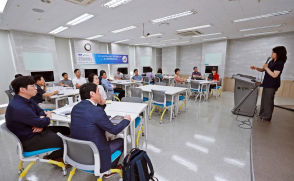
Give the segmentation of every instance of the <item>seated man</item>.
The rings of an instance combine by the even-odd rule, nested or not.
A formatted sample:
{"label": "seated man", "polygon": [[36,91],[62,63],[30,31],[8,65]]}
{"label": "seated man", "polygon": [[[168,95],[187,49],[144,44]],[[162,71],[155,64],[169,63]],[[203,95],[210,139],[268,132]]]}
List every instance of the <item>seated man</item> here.
{"label": "seated man", "polygon": [[133,81],[143,81],[143,77],[142,76],[138,74],[138,70],[136,69],[134,69],[134,72],[135,74],[132,78]]}
{"label": "seated man", "polygon": [[103,86],[111,93],[118,92],[120,93],[118,97],[119,97],[120,101],[122,97],[125,97],[125,92],[124,90],[120,88],[116,88],[116,86],[110,84],[110,83],[107,79],[106,81],[107,76],[105,71],[101,70],[100,73],[101,78],[102,76],[102,81],[101,81]]}
{"label": "seated man", "polygon": [[[33,97],[32,95],[32,100],[33,100],[43,109],[55,109],[56,107],[57,106],[53,103],[49,103],[45,102],[44,101],[43,97],[48,97],[52,96],[56,94],[58,94],[58,92],[57,90],[51,93],[46,93],[47,90],[45,81],[42,75],[35,75],[34,78],[36,85],[35,83],[37,90],[37,95],[36,93]],[[42,90],[41,86],[45,87]]]}
{"label": "seated man", "polygon": [[97,75],[92,73],[88,76],[88,79],[89,83],[93,83],[97,85],[100,93],[101,95],[101,101],[96,105],[102,107],[104,110],[106,106],[106,102],[107,96],[102,85],[99,85],[99,79]]}
{"label": "seated man", "polygon": [[116,74],[115,72],[114,79],[117,80],[123,80],[123,74],[122,74],[120,69],[118,67],[117,72]]}
{"label": "seated man", "polygon": [[70,87],[74,87],[74,86],[71,80],[68,79],[68,74],[66,73],[62,73],[62,78],[63,76],[64,80],[61,80],[59,84],[61,86]]}
{"label": "seated man", "polygon": [[[123,153],[123,138],[114,139],[116,140],[107,141],[106,135],[106,131],[112,134],[116,135],[122,131],[128,126],[132,118],[128,114],[124,118],[119,124],[115,125],[110,121],[105,112],[101,107],[96,106],[101,100],[101,96],[99,92],[99,89],[96,84],[90,83],[86,83],[80,87],[80,93],[82,101],[77,104],[72,110],[71,115],[71,128],[70,126],[71,133],[70,137],[76,139],[88,141],[92,141],[97,147],[99,151],[101,167],[100,172],[104,172],[110,169],[121,168],[121,165],[117,166],[120,156],[111,163],[111,154],[118,150],[119,150]],[[106,176],[109,177],[110,175]]]}
{"label": "seated man", "polygon": [[[63,140],[55,133],[60,132],[65,135],[69,135],[71,130],[67,127],[57,126],[53,126],[47,127],[50,123],[51,116],[51,112],[42,110],[31,98],[36,95],[37,91],[36,85],[34,80],[29,76],[23,76],[16,79],[11,83],[15,93],[15,96],[11,100],[6,110],[5,116],[7,127],[13,133],[19,138],[22,143],[23,149],[28,152],[33,151],[49,148],[59,147],[63,148]],[[46,158],[58,161],[62,158],[63,154],[63,149],[52,152],[50,155],[44,157]]]}
{"label": "seated man", "polygon": [[192,76],[191,79],[196,80],[202,80],[202,77],[200,72],[198,72],[198,68],[196,66],[193,68],[194,72],[192,72]]}
{"label": "seated man", "polygon": [[78,88],[85,83],[87,83],[86,79],[83,77],[81,77],[81,73],[79,69],[75,69],[74,72],[76,76],[72,81],[76,88]]}
{"label": "seated man", "polygon": [[[16,95],[15,94],[13,90],[11,83],[9,86],[9,90],[12,95]],[[22,74],[16,74],[15,77],[15,79],[22,76]]]}

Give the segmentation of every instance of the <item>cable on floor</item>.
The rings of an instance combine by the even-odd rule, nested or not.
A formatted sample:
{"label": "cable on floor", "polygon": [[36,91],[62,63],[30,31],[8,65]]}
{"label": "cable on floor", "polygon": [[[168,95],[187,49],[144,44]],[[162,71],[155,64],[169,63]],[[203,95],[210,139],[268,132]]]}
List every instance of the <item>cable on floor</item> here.
{"label": "cable on floor", "polygon": [[241,122],[241,124],[238,124],[239,127],[243,129],[252,129],[251,121],[249,120],[252,118],[249,117],[248,119],[241,121],[243,120],[238,120],[238,117],[240,109],[238,109],[238,113],[236,119],[238,122]]}

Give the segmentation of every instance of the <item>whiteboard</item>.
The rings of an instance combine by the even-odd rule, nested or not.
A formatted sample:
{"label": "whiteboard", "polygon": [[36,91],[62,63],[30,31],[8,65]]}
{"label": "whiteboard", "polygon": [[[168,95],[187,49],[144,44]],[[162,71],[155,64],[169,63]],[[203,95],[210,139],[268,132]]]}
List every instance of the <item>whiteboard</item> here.
{"label": "whiteboard", "polygon": [[23,58],[24,63],[26,71],[27,70],[47,70],[54,69],[54,65],[52,55],[52,53],[30,52],[22,52]]}
{"label": "whiteboard", "polygon": [[205,65],[221,65],[222,57],[222,53],[218,53],[214,54],[205,54]]}
{"label": "whiteboard", "polygon": [[141,66],[151,66],[151,57],[140,57],[140,60]]}

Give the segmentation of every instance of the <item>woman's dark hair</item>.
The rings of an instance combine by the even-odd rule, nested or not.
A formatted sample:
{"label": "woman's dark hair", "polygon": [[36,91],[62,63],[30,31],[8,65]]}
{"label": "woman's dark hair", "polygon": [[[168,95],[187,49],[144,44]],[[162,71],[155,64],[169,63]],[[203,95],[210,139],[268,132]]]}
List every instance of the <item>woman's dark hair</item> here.
{"label": "woman's dark hair", "polygon": [[160,68],[159,67],[157,73],[161,73],[162,75],[162,69]]}
{"label": "woman's dark hair", "polygon": [[103,70],[100,71],[100,76],[102,77],[104,73],[107,73]]}
{"label": "woman's dark hair", "polygon": [[137,70],[138,72],[138,69],[134,69],[134,74]]}
{"label": "woman's dark hair", "polygon": [[68,73],[63,72],[65,73],[62,73],[62,77]]}
{"label": "woman's dark hair", "polygon": [[88,80],[91,84],[92,82],[93,84],[94,76],[98,76],[96,74],[92,73],[88,76]]}
{"label": "woman's dark hair", "polygon": [[180,71],[180,69],[178,68],[175,69],[175,75],[177,71]]}
{"label": "woman's dark hair", "polygon": [[218,68],[214,67],[213,66],[212,71],[216,71],[217,74],[217,69]]}
{"label": "woman's dark hair", "polygon": [[96,93],[97,89],[97,85],[93,83],[86,83],[82,85],[79,89],[80,95],[82,100],[88,99],[92,98],[90,96],[90,92],[92,91]]}
{"label": "woman's dark hair", "polygon": [[277,60],[281,60],[285,62],[284,63],[286,62],[287,58],[287,51],[285,47],[283,46],[278,46],[274,48],[273,47],[272,51],[277,54]]}
{"label": "woman's dark hair", "polygon": [[19,77],[15,79],[11,82],[12,87],[16,95],[17,94],[19,93],[19,89],[22,88],[26,88],[27,90],[27,86],[30,85],[34,85],[35,83],[34,79],[30,76],[23,76]]}
{"label": "woman's dark hair", "polygon": [[80,69],[75,69],[74,72],[75,73]]}
{"label": "woman's dark hair", "polygon": [[116,70],[119,72],[121,72],[121,69],[119,68]]}
{"label": "woman's dark hair", "polygon": [[17,74],[16,73],[15,78],[21,77],[23,75],[21,74]]}
{"label": "woman's dark hair", "polygon": [[148,72],[152,72],[154,70],[150,67],[148,70]]}
{"label": "woman's dark hair", "polygon": [[36,83],[39,79],[40,81],[43,76],[44,75],[42,75],[36,75],[32,78],[35,80]]}

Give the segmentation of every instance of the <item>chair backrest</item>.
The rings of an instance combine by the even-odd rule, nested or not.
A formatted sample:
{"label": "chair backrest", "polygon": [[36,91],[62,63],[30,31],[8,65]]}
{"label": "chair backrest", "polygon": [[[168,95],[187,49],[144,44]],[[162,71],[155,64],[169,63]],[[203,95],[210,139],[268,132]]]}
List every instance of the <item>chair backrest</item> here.
{"label": "chair backrest", "polygon": [[156,85],[166,86],[167,84],[164,82],[156,82]]}
{"label": "chair backrest", "polygon": [[159,77],[155,77],[156,84],[158,82],[159,83],[160,82],[160,78]]}
{"label": "chair backrest", "polygon": [[108,93],[108,89],[106,89],[106,87],[102,84],[101,84],[103,87],[106,93],[107,91]]}
{"label": "chair backrest", "polygon": [[149,77],[143,77],[143,81],[146,82],[150,82],[149,79]]}
{"label": "chair backrest", "polygon": [[7,95],[9,99],[9,102],[11,100],[13,96],[10,92],[9,90],[5,90],[5,92]]}
{"label": "chair backrest", "polygon": [[131,92],[131,95],[129,96],[134,97],[143,98],[143,94],[142,89],[138,88],[134,88],[132,87],[130,88]]}
{"label": "chair backrest", "polygon": [[113,100],[113,93],[107,92],[106,91],[107,100]]}
{"label": "chair backrest", "polygon": [[143,103],[143,99],[138,97],[123,97],[121,101],[122,102],[128,102],[139,103]]}
{"label": "chair backrest", "polygon": [[188,88],[188,85],[186,84],[175,84],[175,87],[179,87]]}
{"label": "chair backrest", "polygon": [[222,86],[222,78],[219,78],[218,85],[218,86]]}
{"label": "chair backrest", "polygon": [[6,123],[3,123],[1,126],[1,130],[7,133],[16,140],[17,144],[17,153],[19,156],[21,160],[23,157],[23,148],[21,143],[18,137],[7,128]]}
{"label": "chair backrest", "polygon": [[191,89],[201,90],[200,89],[200,82],[199,81],[191,80]]}
{"label": "chair backrest", "polygon": [[64,146],[64,151],[63,158],[65,162],[79,169],[86,170],[94,170],[96,176],[100,174],[100,156],[98,150],[96,146],[93,142],[89,141],[86,141],[70,138],[61,134],[59,131],[56,135],[60,136],[63,142]]}
{"label": "chair backrest", "polygon": [[166,95],[164,91],[156,90],[151,89],[152,93],[152,101],[153,103],[164,104],[165,106],[166,102]]}

